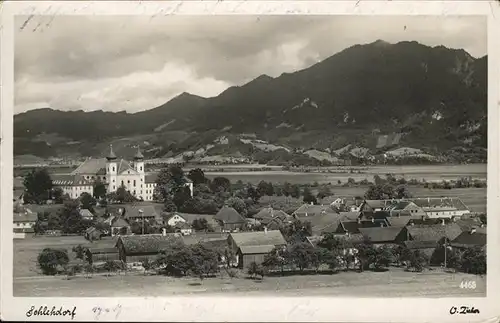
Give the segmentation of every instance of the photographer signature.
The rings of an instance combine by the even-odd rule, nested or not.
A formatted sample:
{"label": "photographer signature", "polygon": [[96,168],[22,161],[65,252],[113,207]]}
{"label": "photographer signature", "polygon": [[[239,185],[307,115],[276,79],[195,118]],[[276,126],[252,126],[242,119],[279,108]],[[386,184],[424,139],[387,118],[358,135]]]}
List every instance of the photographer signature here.
{"label": "photographer signature", "polygon": [[449,313],[452,314],[478,314],[480,313],[479,309],[475,309],[474,307],[462,306],[458,307],[454,306],[453,305],[450,309]]}

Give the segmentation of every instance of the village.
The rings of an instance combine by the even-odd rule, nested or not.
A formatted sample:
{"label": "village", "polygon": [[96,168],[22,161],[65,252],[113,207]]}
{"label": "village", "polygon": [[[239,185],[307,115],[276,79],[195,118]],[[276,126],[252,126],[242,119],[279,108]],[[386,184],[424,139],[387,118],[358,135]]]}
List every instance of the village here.
{"label": "village", "polygon": [[[116,158],[111,148],[106,159],[86,161],[71,174],[50,176],[42,169],[32,171],[25,179],[26,190],[14,202],[14,246],[30,241],[37,246],[36,253],[24,254],[30,264],[30,274],[70,278],[78,276],[108,275],[120,273],[192,277],[202,279],[224,275],[232,278],[245,277],[261,280],[268,276],[274,277],[309,274],[324,274],[346,271],[358,272],[404,270],[409,272],[440,271],[482,275],[486,274],[486,215],[473,212],[457,197],[414,197],[407,187],[389,176],[385,179],[376,178],[363,196],[334,196],[324,187],[314,188],[285,184],[262,182],[257,185],[230,182],[221,176],[209,181],[198,168],[185,174],[180,166],[168,166],[153,176],[144,172],[142,155],[139,148],[132,164]],[[277,195],[282,203],[262,203],[264,199]],[[22,252],[15,252],[14,268],[16,272],[16,257],[24,257]]]}

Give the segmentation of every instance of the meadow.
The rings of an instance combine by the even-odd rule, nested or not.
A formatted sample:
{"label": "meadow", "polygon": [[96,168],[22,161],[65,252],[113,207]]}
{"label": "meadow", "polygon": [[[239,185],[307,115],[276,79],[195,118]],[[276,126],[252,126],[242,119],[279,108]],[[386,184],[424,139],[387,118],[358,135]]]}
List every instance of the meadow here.
{"label": "meadow", "polygon": [[[398,268],[392,268],[386,272],[341,272],[329,275],[302,275],[279,277],[266,277],[262,280],[258,279],[250,279],[242,275],[236,278],[230,278],[224,275],[217,277],[201,280],[194,278],[176,278],[161,276],[145,276],[141,274],[130,275],[96,276],[91,278],[77,277],[67,280],[62,277],[42,277],[34,279],[14,279],[14,297],[153,297],[193,294],[222,296],[228,292],[232,296],[267,296],[272,295],[299,296],[331,296],[354,297],[424,297],[428,298],[449,297],[486,297],[486,277],[477,276],[460,273],[445,273],[439,270],[425,271],[421,273],[407,272]],[[476,281],[476,289],[466,289],[460,288],[461,281]]]}

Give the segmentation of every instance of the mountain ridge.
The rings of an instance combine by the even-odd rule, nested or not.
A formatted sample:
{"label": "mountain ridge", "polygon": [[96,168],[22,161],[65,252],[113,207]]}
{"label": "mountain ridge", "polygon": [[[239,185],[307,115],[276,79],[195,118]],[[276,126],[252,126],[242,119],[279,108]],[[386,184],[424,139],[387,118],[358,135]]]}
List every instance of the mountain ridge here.
{"label": "mountain ridge", "polygon": [[[150,135],[148,143],[160,145],[164,151],[174,145],[189,149],[182,141],[198,142],[208,134],[215,137],[225,134],[236,135],[250,133],[267,142],[299,148],[316,148],[335,150],[346,144],[368,147],[375,153],[377,136],[401,133],[401,143],[427,152],[440,153],[456,147],[469,147],[477,145],[486,149],[487,119],[487,55],[476,59],[462,49],[450,49],[443,46],[432,47],[409,41],[392,44],[379,40],[368,44],[352,46],[306,68],[274,77],[263,74],[240,86],[232,86],[216,96],[207,98],[184,92],[158,107],[134,113],[94,111],[90,112],[37,109],[14,116],[14,130],[19,154],[30,152],[24,146],[38,136],[52,132],[63,137],[95,143],[125,137]],[[53,147],[53,154],[66,149]]]}

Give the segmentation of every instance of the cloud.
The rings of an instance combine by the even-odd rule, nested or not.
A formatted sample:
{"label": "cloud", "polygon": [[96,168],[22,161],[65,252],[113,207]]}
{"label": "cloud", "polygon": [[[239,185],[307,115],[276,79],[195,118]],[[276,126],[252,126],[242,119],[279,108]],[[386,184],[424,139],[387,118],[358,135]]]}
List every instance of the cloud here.
{"label": "cloud", "polygon": [[183,91],[203,96],[215,96],[229,86],[242,84],[262,74],[275,76],[307,67],[349,46],[372,42],[378,38],[391,42],[415,40],[430,46],[441,45],[454,48],[463,48],[476,57],[486,55],[486,19],[479,17],[448,17],[394,16],[390,17],[358,16],[158,16],[153,18],[144,16],[65,16],[49,17],[37,16],[26,22],[26,17],[17,17],[16,22],[15,49],[16,113],[40,107],[50,107],[63,110],[79,109],[134,112],[159,106]]}

